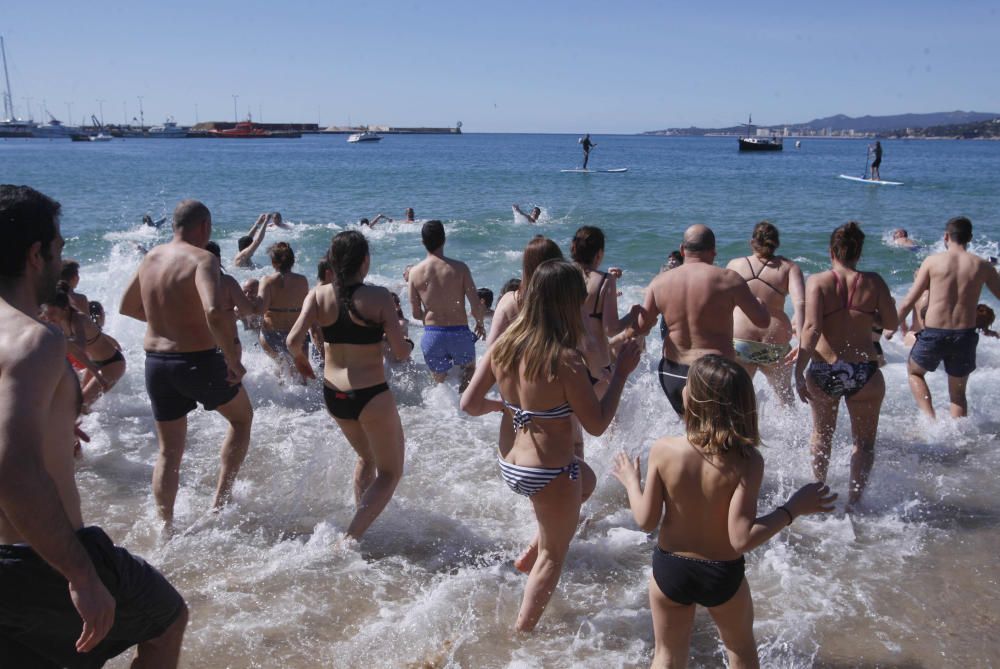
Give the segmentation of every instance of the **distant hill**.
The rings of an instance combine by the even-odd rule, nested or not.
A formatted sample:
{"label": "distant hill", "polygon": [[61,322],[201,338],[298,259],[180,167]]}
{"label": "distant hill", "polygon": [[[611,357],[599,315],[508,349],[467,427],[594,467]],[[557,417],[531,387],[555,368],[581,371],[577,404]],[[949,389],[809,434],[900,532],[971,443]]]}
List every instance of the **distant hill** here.
{"label": "distant hill", "polygon": [[[998,113],[954,111],[934,113],[852,117],[841,114],[801,123],[760,124],[760,127],[779,129],[787,127],[794,134],[805,132],[829,131],[839,133],[852,130],[857,133],[897,133],[906,129],[928,128],[940,126],[958,126],[992,120],[1000,116]],[[643,132],[648,135],[693,135],[716,134],[741,134],[744,130],[744,126],[732,126],[725,128],[675,128]]]}
{"label": "distant hill", "polygon": [[1000,139],[1000,116],[989,120],[970,123],[964,123],[929,127],[925,128],[901,128],[888,135],[896,137],[921,137],[975,139]]}

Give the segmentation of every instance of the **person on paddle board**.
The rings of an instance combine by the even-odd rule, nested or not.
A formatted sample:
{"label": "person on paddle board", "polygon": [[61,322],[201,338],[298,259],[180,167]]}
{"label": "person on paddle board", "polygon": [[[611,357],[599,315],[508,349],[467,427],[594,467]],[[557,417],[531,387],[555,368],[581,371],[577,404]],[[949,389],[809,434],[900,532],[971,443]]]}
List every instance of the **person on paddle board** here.
{"label": "person on paddle board", "polygon": [[880,174],[879,170],[882,158],[882,149],[880,141],[876,141],[873,147],[869,147],[869,149],[874,155],[874,159],[871,165],[871,180],[880,180]]}
{"label": "person on paddle board", "polygon": [[577,141],[582,145],[584,153],[583,164],[582,169],[586,170],[589,158],[589,154],[591,149],[597,145],[591,141],[589,133]]}

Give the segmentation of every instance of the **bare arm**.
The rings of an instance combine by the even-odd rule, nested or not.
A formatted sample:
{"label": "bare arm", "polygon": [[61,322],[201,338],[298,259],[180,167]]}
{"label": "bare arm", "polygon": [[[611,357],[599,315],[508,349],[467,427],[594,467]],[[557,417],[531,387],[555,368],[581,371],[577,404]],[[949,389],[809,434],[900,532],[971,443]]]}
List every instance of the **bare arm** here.
{"label": "bare arm", "polygon": [[485,313],[485,307],[480,301],[474,281],[471,272],[467,266],[463,265],[464,270],[463,283],[465,291],[465,296],[469,303],[471,312],[476,324],[474,331],[477,338],[486,339],[486,334],[484,321]]}
{"label": "bare arm", "polygon": [[918,271],[913,284],[910,290],[898,308],[897,317],[899,321],[905,321],[906,317],[914,307],[922,294],[929,289],[929,275],[928,260],[924,261]]}
{"label": "bare arm", "polygon": [[603,397],[598,399],[588,379],[586,365],[583,355],[575,351],[567,356],[560,366],[558,378],[562,381],[563,388],[568,402],[581,425],[590,435],[599,436],[606,430],[615,415],[626,379],[637,365],[641,354],[639,346],[635,340],[630,340],[621,346],[606,392]]}
{"label": "bare arm", "polygon": [[486,395],[496,382],[491,362],[491,353],[488,349],[486,354],[480,358],[473,376],[468,386],[461,397],[460,408],[465,412],[473,416],[478,416],[493,412],[503,411],[503,402],[486,398]]}
{"label": "bare arm", "polygon": [[788,290],[792,301],[793,311],[793,325],[795,329],[796,337],[801,340],[805,316],[805,286],[804,277],[801,268],[794,262],[788,261],[790,265],[788,280]]}
{"label": "bare arm", "polygon": [[105,636],[113,623],[115,603],[99,578],[88,554],[80,543],[61,503],[59,492],[44,466],[41,446],[52,417],[48,414],[60,379],[66,372],[64,359],[66,349],[62,336],[48,332],[26,347],[30,352],[0,373],[0,508],[6,518],[40,556],[68,580],[71,598],[84,623],[81,636],[76,645],[81,652],[91,649]]}
{"label": "bare arm", "polygon": [[266,227],[266,223],[269,217],[269,213],[261,213],[258,217],[247,233],[247,235],[253,237],[258,230],[262,226]]}
{"label": "bare arm", "polygon": [[[319,309],[315,294],[315,289],[311,289],[304,300],[300,313],[286,338],[286,345],[293,358],[297,370],[306,378],[315,378],[315,373],[312,368],[309,358],[304,345],[307,334],[312,326],[319,327],[318,319]],[[322,340],[313,342],[319,348]]]}
{"label": "bare arm", "polygon": [[986,286],[994,296],[1000,299],[1000,274],[992,264],[986,263],[985,269],[987,276],[985,283]]}
{"label": "bare arm", "polygon": [[257,306],[247,296],[234,278],[228,275],[223,275],[221,280],[228,295],[238,315],[242,317],[248,316],[259,312]]}
{"label": "bare arm", "polygon": [[794,377],[800,397],[803,401],[808,401],[808,394],[805,383],[804,372],[806,366],[810,360],[822,334],[822,328],[824,307],[822,294],[818,286],[818,277],[812,276],[806,285],[806,292],[805,313],[803,329],[799,336],[799,354],[795,364]]}
{"label": "bare arm", "polygon": [[258,299],[259,313],[264,313],[269,309],[271,300],[271,282],[270,277],[264,277],[260,282],[258,286]]}
{"label": "bare arm", "polygon": [[665,498],[664,487],[659,475],[659,470],[664,461],[662,440],[653,444],[650,450],[646,483],[644,488],[640,488],[641,469],[638,455],[632,461],[623,453],[618,453],[615,458],[613,474],[626,488],[629,504],[636,523],[644,532],[654,531],[662,518]]}
{"label": "bare arm", "polygon": [[513,312],[516,300],[515,292],[511,291],[503,296],[498,303],[493,317],[491,321],[491,327],[486,342],[486,347],[491,347],[500,336],[510,325],[514,321]]}
{"label": "bare arm", "polygon": [[239,266],[244,266],[249,263],[254,254],[261,244],[269,226],[265,223],[259,227],[257,234],[252,243],[246,248],[238,252],[234,259],[234,265]]}
{"label": "bare arm", "polygon": [[606,335],[612,337],[623,331],[626,328],[634,324],[634,313],[630,311],[620,318],[618,313],[617,290],[616,280],[613,274],[609,271],[607,280],[605,283],[605,294],[602,312],[602,318]]}
{"label": "bare arm", "polygon": [[654,281],[646,288],[642,305],[643,311],[638,316],[636,326],[639,334],[646,336],[655,325],[657,317],[660,313],[655,301],[653,286]]}
{"label": "bare arm", "polygon": [[415,272],[411,269],[408,275],[408,291],[413,317],[416,320],[423,322],[425,315],[424,307],[422,303],[416,281],[421,272]]}
{"label": "bare arm", "polygon": [[207,324],[218,346],[222,351],[230,371],[230,382],[236,384],[245,373],[241,360],[242,351],[235,324],[235,314],[224,307],[221,286],[221,275],[218,258],[208,254],[207,258],[199,260],[195,274],[195,284],[201,303],[206,315]]}
{"label": "bare arm", "polygon": [[385,337],[393,356],[397,362],[403,362],[409,359],[413,348],[411,340],[408,340],[400,322],[392,296],[387,289],[381,289],[382,295],[380,307],[380,317],[385,333]]}
{"label": "bare arm", "polygon": [[138,270],[124,292],[120,306],[119,313],[128,317],[144,322],[147,321],[142,300],[139,275]]}
{"label": "bare arm", "polygon": [[764,328],[768,326],[770,322],[770,315],[765,305],[755,297],[747,285],[739,275],[734,271],[730,270],[732,276],[738,278],[738,283],[734,281],[733,285],[734,291],[734,299],[736,306],[740,308],[753,324],[759,327]]}
{"label": "bare arm", "polygon": [[882,277],[876,274],[878,281],[878,304],[877,309],[880,326],[889,334],[893,333],[899,328],[902,321],[898,317],[896,306],[895,302],[887,285]]}

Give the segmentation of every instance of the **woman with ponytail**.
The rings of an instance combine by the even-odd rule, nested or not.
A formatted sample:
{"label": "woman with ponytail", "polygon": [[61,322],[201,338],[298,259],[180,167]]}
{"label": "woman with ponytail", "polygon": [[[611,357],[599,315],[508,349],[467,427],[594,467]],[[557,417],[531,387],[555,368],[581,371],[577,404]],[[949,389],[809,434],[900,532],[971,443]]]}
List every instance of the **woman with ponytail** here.
{"label": "woman with ponytail", "polygon": [[[791,382],[791,367],[798,352],[789,345],[794,333],[801,337],[805,295],[803,274],[798,265],[786,257],[774,254],[780,245],[778,228],[763,220],[754,227],[750,243],[754,255],[733,259],[728,265],[728,269],[735,271],[744,279],[754,296],[766,306],[771,317],[769,325],[762,328],[753,324],[739,308],[733,311],[734,333],[733,343],[738,361],[752,378],[759,368],[786,407],[791,405],[794,398]],[[794,320],[790,320],[785,312],[785,301],[791,296]]]}
{"label": "woman with ponytail", "polygon": [[288,336],[287,345],[293,356],[296,367],[306,378],[315,378],[304,344],[311,324],[319,323],[325,344],[324,399],[328,410],[359,457],[354,474],[354,488],[357,511],[346,532],[351,539],[358,540],[386,506],[402,476],[404,461],[404,436],[394,398],[386,383],[383,361],[383,338],[388,342],[390,350],[398,361],[407,360],[412,347],[406,341],[398,320],[391,293],[385,288],[363,283],[371,262],[367,241],[362,234],[353,230],[339,233],[332,240],[327,257],[333,275],[331,283],[318,286],[308,293],[298,317]]}
{"label": "woman with ponytail", "polygon": [[878,366],[877,355],[871,337],[872,324],[878,319],[887,330],[894,331],[899,326],[895,303],[884,280],[876,272],[862,272],[857,269],[865,237],[859,225],[852,221],[835,229],[830,240],[831,270],[812,275],[806,285],[805,323],[800,338],[800,349],[795,368],[796,389],[802,401],[809,403],[813,414],[812,450],[814,475],[818,481],[826,481],[833,436],[841,397],[845,400],[850,417],[854,446],[851,457],[848,511],[860,500],[874,462],[874,448],[881,405],[885,395],[885,383]]}

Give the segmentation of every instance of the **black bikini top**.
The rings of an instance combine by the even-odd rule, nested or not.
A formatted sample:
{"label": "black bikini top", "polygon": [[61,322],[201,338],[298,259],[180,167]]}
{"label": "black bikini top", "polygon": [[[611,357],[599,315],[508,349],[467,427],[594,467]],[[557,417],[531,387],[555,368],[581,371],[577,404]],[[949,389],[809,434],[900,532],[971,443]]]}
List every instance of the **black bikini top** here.
{"label": "black bikini top", "polygon": [[751,271],[751,279],[745,279],[745,282],[748,283],[753,280],[759,281],[770,288],[778,294],[784,297],[787,293],[780,290],[770,283],[761,277],[761,275],[767,266],[766,262],[762,265],[759,271],[755,272],[749,256],[745,258],[745,259]]}
{"label": "black bikini top", "polygon": [[[337,320],[332,324],[321,328],[325,342],[332,344],[349,344],[364,345],[381,343],[385,331],[382,324],[368,320],[358,313],[353,304],[353,295],[357,288],[365,284],[356,284],[346,288],[346,299],[342,299]],[[354,319],[361,321],[363,325],[356,323]]]}
{"label": "black bikini top", "polygon": [[601,321],[603,320],[603,310],[600,305],[601,294],[608,279],[609,274],[601,272],[601,279],[596,294],[593,312],[589,314],[590,317]]}

